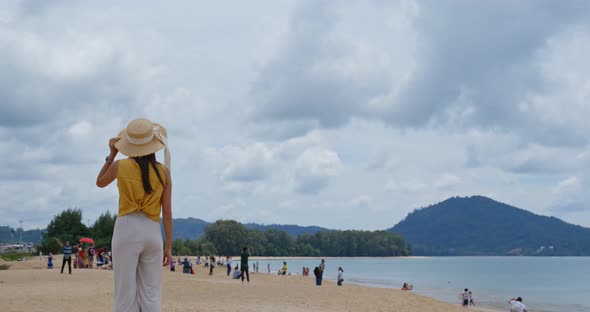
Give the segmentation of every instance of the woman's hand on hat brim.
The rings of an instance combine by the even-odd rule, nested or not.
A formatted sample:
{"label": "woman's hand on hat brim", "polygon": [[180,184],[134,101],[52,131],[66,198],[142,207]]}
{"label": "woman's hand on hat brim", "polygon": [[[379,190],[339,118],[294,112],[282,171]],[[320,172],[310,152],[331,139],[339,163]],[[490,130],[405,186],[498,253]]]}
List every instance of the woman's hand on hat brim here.
{"label": "woman's hand on hat brim", "polygon": [[115,145],[118,140],[119,142],[120,138],[121,137],[114,137],[109,140],[109,146],[111,155],[114,156],[118,153],[118,150]]}

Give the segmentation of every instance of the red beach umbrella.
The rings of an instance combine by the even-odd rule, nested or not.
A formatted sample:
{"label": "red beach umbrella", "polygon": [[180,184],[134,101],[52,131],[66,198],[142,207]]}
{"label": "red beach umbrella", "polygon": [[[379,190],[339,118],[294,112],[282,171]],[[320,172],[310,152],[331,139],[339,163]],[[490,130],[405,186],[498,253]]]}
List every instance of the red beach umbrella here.
{"label": "red beach umbrella", "polygon": [[94,244],[94,240],[90,238],[86,237],[83,238],[82,239],[81,237],[80,242]]}

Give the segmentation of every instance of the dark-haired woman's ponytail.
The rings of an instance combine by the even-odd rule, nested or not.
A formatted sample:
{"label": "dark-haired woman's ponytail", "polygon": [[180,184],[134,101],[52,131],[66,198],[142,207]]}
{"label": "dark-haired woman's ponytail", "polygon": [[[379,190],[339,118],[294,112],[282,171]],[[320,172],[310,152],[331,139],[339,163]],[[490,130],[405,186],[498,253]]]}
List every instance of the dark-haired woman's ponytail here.
{"label": "dark-haired woman's ponytail", "polygon": [[153,190],[153,189],[150,183],[149,174],[149,168],[151,164],[161,184],[164,185],[162,178],[156,164],[157,164],[154,152],[151,154],[134,158],[136,162],[140,168],[143,187],[146,194],[150,194]]}

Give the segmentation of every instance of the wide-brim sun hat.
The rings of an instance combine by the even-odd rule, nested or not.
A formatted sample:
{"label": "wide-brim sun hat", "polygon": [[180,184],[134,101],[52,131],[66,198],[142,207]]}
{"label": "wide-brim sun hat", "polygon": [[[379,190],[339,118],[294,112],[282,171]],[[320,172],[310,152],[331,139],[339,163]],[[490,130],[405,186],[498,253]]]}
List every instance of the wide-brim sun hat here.
{"label": "wide-brim sun hat", "polygon": [[164,149],[165,159],[165,166],[170,169],[170,153],[167,144],[167,130],[161,125],[144,118],[133,119],[128,125],[127,128],[122,130],[118,135],[120,139],[115,143],[115,147],[123,154],[129,157],[139,157],[151,154],[163,149]]}

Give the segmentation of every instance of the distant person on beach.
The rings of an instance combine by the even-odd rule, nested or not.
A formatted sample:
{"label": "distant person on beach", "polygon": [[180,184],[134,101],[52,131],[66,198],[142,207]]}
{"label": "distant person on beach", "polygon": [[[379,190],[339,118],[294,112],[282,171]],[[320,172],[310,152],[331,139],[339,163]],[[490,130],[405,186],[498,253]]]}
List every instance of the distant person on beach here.
{"label": "distant person on beach", "polygon": [[270,263],[267,263],[267,273],[270,273],[271,271],[270,267]]}
{"label": "distant person on beach", "polygon": [[64,268],[67,261],[68,265],[69,274],[72,274],[71,263],[71,259],[72,253],[74,248],[78,248],[79,244],[72,246],[69,241],[66,241],[63,245],[56,237],[56,241],[63,249],[63,258],[62,263],[61,270],[60,274],[63,274]]}
{"label": "distant person on beach", "polygon": [[94,247],[91,247],[87,249],[88,254],[88,258],[89,268],[92,269],[93,269],[94,264],[94,260],[95,252]]}
{"label": "distant person on beach", "polygon": [[337,276],[337,284],[338,286],[342,286],[342,282],[344,281],[343,276],[343,270],[340,266],[338,269]]}
{"label": "distant person on beach", "polygon": [[469,305],[475,305],[473,298],[473,296],[472,291],[469,291]]}
{"label": "distant person on beach", "polygon": [[256,267],[255,272],[258,273],[259,271],[259,263],[260,262],[256,261]]}
{"label": "distant person on beach", "polygon": [[244,246],[242,249],[241,256],[240,254],[241,262],[241,268],[240,266],[241,272],[241,276],[242,284],[244,281],[244,273],[246,276],[247,281],[249,284],[249,267],[248,260],[250,255],[251,255],[248,247]]}
{"label": "distant person on beach", "polygon": [[413,289],[413,285],[411,284],[409,284],[405,282],[402,287],[401,290],[407,291],[411,291]]}
{"label": "distant person on beach", "polygon": [[210,257],[209,261],[210,259],[209,272],[209,276],[212,276],[213,274],[214,269],[215,265],[215,258],[214,256],[210,256]]}
{"label": "distant person on beach", "polygon": [[[323,278],[323,274],[325,270],[325,261],[326,260],[322,259],[319,266],[319,279],[316,281],[317,285],[317,286],[321,286]],[[317,274],[316,277],[317,278],[318,278]],[[315,272],[314,273],[315,275]]]}
{"label": "distant person on beach", "polygon": [[81,257],[83,262],[83,267],[85,268],[89,268],[89,259],[88,250],[87,248],[83,248],[80,254]]}
{"label": "distant person on beach", "polygon": [[241,277],[240,270],[239,272],[239,267],[236,263],[236,265],[234,269],[233,275],[233,279],[240,279]]}
{"label": "distant person on beach", "polygon": [[101,247],[101,249],[99,249],[97,257],[97,268],[101,268],[104,264],[105,257],[104,252]]}
{"label": "distant person on beach", "polygon": [[513,298],[508,301],[508,302],[510,305],[510,312],[528,312],[527,308],[526,307],[522,302],[522,298],[520,297],[516,298]]}
{"label": "distant person on beach", "polygon": [[283,265],[281,272],[282,275],[286,275],[288,269],[287,265],[287,261],[286,263],[284,260]]}
{"label": "distant person on beach", "polygon": [[47,268],[49,269],[53,269],[53,254],[50,252],[47,258]]}
{"label": "distant person on beach", "polygon": [[191,272],[192,267],[192,263],[191,263],[190,259],[187,258],[189,257],[185,257],[183,261],[178,263],[180,264],[178,265],[182,264],[183,266],[183,273],[188,274],[192,273]]}
{"label": "distant person on beach", "polygon": [[78,247],[78,249],[76,253],[76,266],[78,269],[85,268],[84,262],[83,249],[82,247]]}
{"label": "distant person on beach", "polygon": [[229,276],[231,272],[232,261],[231,257],[227,256],[226,260],[227,272],[227,276]]}
{"label": "distant person on beach", "polygon": [[460,294],[459,297],[462,301],[462,306],[465,308],[467,308],[469,303],[469,292],[467,288],[465,288],[463,293]]}
{"label": "distant person on beach", "polygon": [[209,260],[210,262],[209,257],[206,257],[205,261],[204,268],[208,268],[209,266]]}
{"label": "distant person on beach", "polygon": [[[105,162],[97,176],[96,185],[101,188],[108,187],[116,178],[119,197],[119,207],[112,238],[112,263],[114,271],[114,311],[161,311],[162,266],[168,266],[171,259],[172,231],[172,213],[171,202],[172,184],[170,172],[170,153],[167,146],[167,133],[165,127],[146,119],[135,119],[114,138],[109,139],[110,154],[106,157]],[[164,148],[165,164],[157,163],[155,153]],[[160,225],[160,215],[162,215],[165,238],[165,246],[163,243]],[[128,158],[115,161],[115,157],[120,152]]]}
{"label": "distant person on beach", "polygon": [[175,272],[176,260],[172,259],[170,261],[170,270],[171,272]]}
{"label": "distant person on beach", "polygon": [[320,286],[321,284],[321,271],[318,265],[314,269],[314,275],[316,279],[316,286]]}

